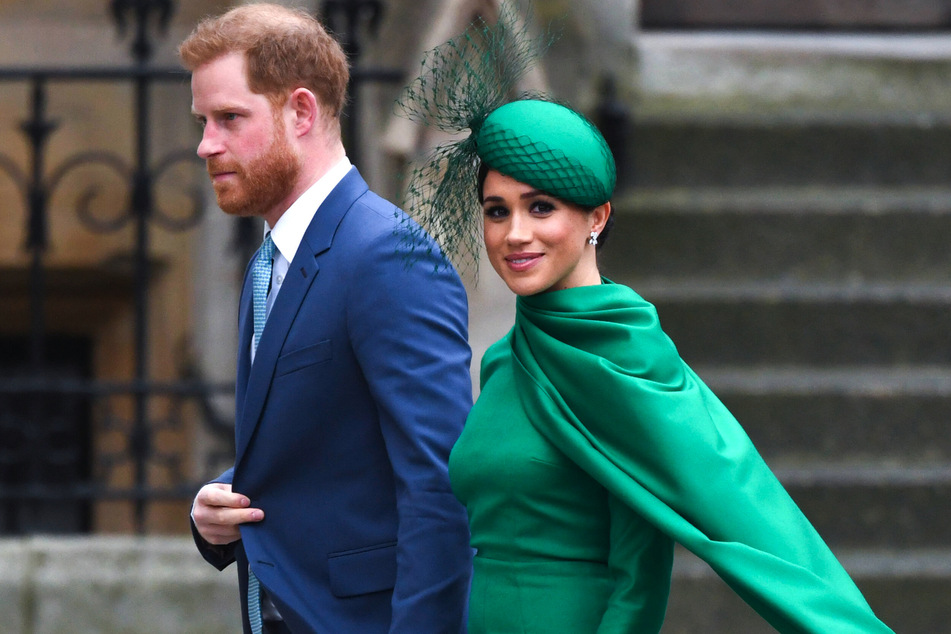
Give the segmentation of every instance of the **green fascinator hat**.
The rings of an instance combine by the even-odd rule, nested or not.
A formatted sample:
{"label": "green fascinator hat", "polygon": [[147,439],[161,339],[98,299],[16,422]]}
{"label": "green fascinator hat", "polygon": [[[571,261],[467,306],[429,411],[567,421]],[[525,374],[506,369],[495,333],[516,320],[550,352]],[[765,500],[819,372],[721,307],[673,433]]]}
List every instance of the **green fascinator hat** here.
{"label": "green fascinator hat", "polygon": [[594,207],[609,201],[616,185],[616,170],[614,158],[602,134],[582,115],[560,104],[533,99],[523,99],[500,106],[488,115],[475,135],[477,156],[490,168],[560,199],[586,207]]}
{"label": "green fascinator hat", "polygon": [[455,38],[427,52],[422,61],[419,76],[406,87],[397,103],[400,111],[411,120],[451,134],[454,139],[437,147],[413,169],[404,202],[416,222],[406,222],[402,228],[407,260],[412,260],[417,249],[430,249],[429,235],[435,239],[442,251],[460,267],[477,264],[481,248],[482,213],[478,198],[480,164],[563,200],[590,208],[609,201],[616,183],[615,161],[602,134],[584,116],[537,93],[518,92],[517,85],[551,41],[550,36],[530,37],[527,21],[520,19],[508,2],[503,2],[498,20],[491,25],[480,19]]}

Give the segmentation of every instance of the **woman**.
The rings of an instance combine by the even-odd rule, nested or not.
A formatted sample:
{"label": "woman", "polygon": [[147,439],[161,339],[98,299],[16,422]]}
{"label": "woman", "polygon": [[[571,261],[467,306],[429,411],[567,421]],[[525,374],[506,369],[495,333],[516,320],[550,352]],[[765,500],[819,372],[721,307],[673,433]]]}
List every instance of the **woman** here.
{"label": "woman", "polygon": [[489,114],[474,133],[487,255],[495,271],[517,296],[514,328],[484,354],[480,395],[450,456],[450,474],[454,492],[467,507],[476,557],[469,616],[471,634],[658,632],[664,620],[675,541],[705,560],[745,600],[780,632],[845,633],[891,632],[875,615],[842,567],[763,462],[738,423],[681,358],[659,326],[655,309],[629,288],[600,277],[596,256],[610,223],[616,166],[601,134],[581,116],[564,106],[540,100],[520,100],[501,106]]}
{"label": "woman", "polygon": [[[472,131],[435,151],[430,162],[416,170],[409,189],[417,216],[456,261],[470,257],[481,230],[490,263],[517,297],[514,327],[482,359],[481,393],[449,458],[452,488],[467,509],[476,556],[469,611],[469,634],[648,634],[661,630],[667,602],[675,541],[706,561],[739,595],[780,632],[823,634],[883,633],[892,631],[876,618],[856,586],[762,460],[738,422],[685,363],[659,325],[655,309],[629,288],[600,277],[596,255],[612,224],[611,200],[616,180],[614,159],[600,131],[571,109],[542,99],[507,100],[538,51],[506,12],[495,25],[482,24],[426,54],[420,77],[406,89],[400,103],[409,117],[450,132]],[[412,225],[407,228],[409,247],[422,246]]]}

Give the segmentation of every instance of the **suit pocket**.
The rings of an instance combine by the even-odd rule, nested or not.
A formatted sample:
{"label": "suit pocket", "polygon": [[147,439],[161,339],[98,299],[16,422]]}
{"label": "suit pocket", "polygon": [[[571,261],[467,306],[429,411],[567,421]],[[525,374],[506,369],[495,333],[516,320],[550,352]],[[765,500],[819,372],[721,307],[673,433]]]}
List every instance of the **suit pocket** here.
{"label": "suit pocket", "polygon": [[331,340],[326,340],[284,353],[279,357],[276,365],[275,374],[276,377],[282,376],[316,364],[329,361],[332,357],[332,349]]}
{"label": "suit pocket", "polygon": [[397,569],[396,558],[396,543],[392,542],[376,546],[328,554],[328,568],[331,590],[335,597],[341,598],[360,595],[387,590],[391,590],[395,587]]}

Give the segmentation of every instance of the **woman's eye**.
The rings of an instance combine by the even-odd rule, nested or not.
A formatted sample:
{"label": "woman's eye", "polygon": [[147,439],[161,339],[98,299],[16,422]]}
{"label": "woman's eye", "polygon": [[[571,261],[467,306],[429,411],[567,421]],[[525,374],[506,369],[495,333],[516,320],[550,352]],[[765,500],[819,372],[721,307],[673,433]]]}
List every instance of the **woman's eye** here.
{"label": "woman's eye", "polygon": [[502,218],[508,215],[508,211],[505,207],[498,206],[485,207],[484,213],[487,218],[494,219]]}
{"label": "woman's eye", "polygon": [[549,202],[545,201],[537,201],[532,205],[531,210],[532,212],[538,214],[546,214],[551,212],[555,210],[555,205]]}

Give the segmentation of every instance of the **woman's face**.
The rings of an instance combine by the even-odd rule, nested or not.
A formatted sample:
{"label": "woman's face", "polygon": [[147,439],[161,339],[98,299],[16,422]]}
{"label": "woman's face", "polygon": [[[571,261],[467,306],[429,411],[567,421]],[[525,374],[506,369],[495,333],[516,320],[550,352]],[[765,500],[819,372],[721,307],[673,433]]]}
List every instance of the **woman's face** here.
{"label": "woman's face", "polygon": [[484,238],[488,256],[493,267],[510,289],[518,295],[532,295],[548,291],[601,283],[597,266],[595,246],[588,244],[591,231],[600,232],[610,212],[609,202],[590,213],[571,203],[567,203],[493,170],[488,172],[483,187]]}

